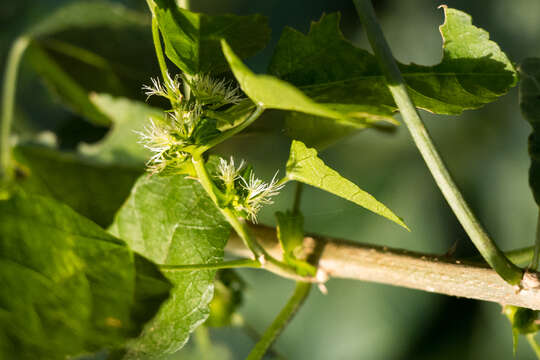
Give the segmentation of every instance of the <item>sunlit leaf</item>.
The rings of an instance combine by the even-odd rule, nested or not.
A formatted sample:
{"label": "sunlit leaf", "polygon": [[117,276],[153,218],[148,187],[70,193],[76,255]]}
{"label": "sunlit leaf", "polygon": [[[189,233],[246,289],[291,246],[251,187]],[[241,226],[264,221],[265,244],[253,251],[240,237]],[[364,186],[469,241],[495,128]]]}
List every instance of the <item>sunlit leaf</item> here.
{"label": "sunlit leaf", "polygon": [[[293,84],[315,101],[325,103],[355,104],[369,106],[380,111],[391,111],[397,109],[375,57],[367,51],[356,47],[344,37],[339,28],[339,14],[335,13],[322,16],[320,21],[313,23],[307,36],[291,28],[285,29],[277,46],[269,68],[270,73]],[[417,107],[439,114],[458,114],[467,109],[474,109],[496,100],[516,84],[517,75],[512,64],[495,42],[489,40],[489,33],[472,25],[470,16],[461,11],[444,7],[446,20],[440,28],[443,39],[443,57],[440,63],[434,66],[408,65],[400,64],[400,69],[408,86],[410,95]],[[304,126],[299,120],[288,124],[296,136],[301,135],[295,128]]]}
{"label": "sunlit leaf", "polygon": [[395,222],[408,230],[408,228],[401,218],[397,217],[393,212],[368,193],[361,189],[356,185],[343,177],[336,171],[327,166],[317,155],[317,151],[311,148],[307,148],[302,142],[293,140],[286,169],[286,175],[288,179],[298,181],[321,189],[341,197],[357,204],[377,214],[385,217]]}
{"label": "sunlit leaf", "polygon": [[225,40],[222,41],[223,52],[241,88],[252,101],[258,105],[268,109],[274,109],[294,111],[312,115],[331,118],[336,120],[343,124],[353,126],[365,126],[365,119],[355,117],[357,114],[357,109],[348,107],[336,106],[333,104],[321,104],[314,101],[307,96],[294,86],[271,75],[258,75],[253,73],[239,58]]}

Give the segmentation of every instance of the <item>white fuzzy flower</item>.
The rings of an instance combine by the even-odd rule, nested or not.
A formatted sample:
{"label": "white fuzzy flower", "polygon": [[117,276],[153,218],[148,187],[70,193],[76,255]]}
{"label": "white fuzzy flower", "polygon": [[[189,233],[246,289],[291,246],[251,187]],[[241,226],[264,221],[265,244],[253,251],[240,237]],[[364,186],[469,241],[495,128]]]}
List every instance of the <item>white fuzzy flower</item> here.
{"label": "white fuzzy flower", "polygon": [[225,185],[231,185],[240,177],[239,172],[244,168],[245,162],[242,160],[237,168],[232,155],[229,162],[221,157],[220,162],[218,166],[218,173],[217,177],[222,180]]}
{"label": "white fuzzy flower", "polygon": [[250,220],[255,223],[257,222],[256,216],[262,207],[263,205],[272,204],[273,202],[272,197],[278,195],[280,190],[284,187],[284,184],[278,184],[277,175],[277,171],[269,184],[261,180],[256,178],[254,173],[252,171],[247,182],[243,177],[243,188],[247,191],[247,195],[244,204],[241,209],[247,213]]}
{"label": "white fuzzy flower", "polygon": [[160,78],[151,78],[152,85],[143,85],[142,89],[147,97],[147,99],[153,96],[159,96],[168,98],[172,100],[178,101],[182,99],[182,95],[180,89],[181,84],[180,82],[180,78],[177,74],[174,78],[168,73],[166,75],[165,84],[161,83]]}
{"label": "white fuzzy flower", "polygon": [[225,79],[216,79],[207,74],[197,74],[190,81],[190,85],[195,96],[201,103],[212,104],[219,106],[230,104],[238,104],[243,98],[239,88],[235,86],[232,82]]}

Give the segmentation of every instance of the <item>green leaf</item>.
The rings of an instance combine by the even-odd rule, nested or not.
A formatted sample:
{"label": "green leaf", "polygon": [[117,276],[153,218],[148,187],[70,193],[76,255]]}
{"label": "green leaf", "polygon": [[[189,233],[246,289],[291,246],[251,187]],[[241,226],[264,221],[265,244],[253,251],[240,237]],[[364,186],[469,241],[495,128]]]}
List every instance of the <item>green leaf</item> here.
{"label": "green leaf", "polygon": [[341,197],[357,204],[379,215],[383,216],[409,230],[405,223],[383,204],[378,201],[372,196],[350,181],[344,178],[337,172],[326,165],[317,155],[317,151],[311,148],[307,148],[302,142],[293,140],[286,168],[286,175],[289,180],[295,180],[321,189]]}
{"label": "green leaf", "polygon": [[152,107],[137,101],[119,97],[114,97],[108,94],[93,94],[89,97],[93,104],[111,120],[113,124],[112,128],[105,138],[98,143],[89,145],[84,143],[79,146],[79,151],[83,154],[105,163],[116,163],[129,164],[137,166],[141,166],[151,157],[152,153],[139,143],[139,136],[137,132],[143,132],[145,127],[149,124],[150,119],[156,122],[164,121],[164,112],[160,109]]}
{"label": "green leaf", "polygon": [[528,58],[523,61],[519,68],[521,79],[519,93],[520,100],[519,101],[522,114],[532,127],[532,132],[529,138],[529,154],[531,158],[531,164],[529,172],[529,183],[533,193],[536,203],[540,206],[540,112],[540,58]]}
{"label": "green leaf", "polygon": [[[222,262],[225,244],[229,236],[230,228],[212,202],[198,183],[181,175],[167,177],[143,176],[136,183],[128,200],[119,212],[111,229],[114,234],[127,241],[132,248],[159,264],[197,264]],[[209,270],[199,271],[167,271],[167,277],[175,286],[170,299],[161,309],[156,317],[145,329],[141,337],[133,343],[128,353],[128,359],[153,359],[165,354],[173,353],[181,348],[187,340],[190,333],[208,317],[208,305],[212,298],[215,271]]]}
{"label": "green leaf", "polygon": [[28,196],[21,193],[0,202],[0,281],[2,288],[0,295],[0,357],[4,359],[32,359],[55,360],[86,353],[125,346],[126,340],[139,335],[144,324],[154,316],[162,302],[167,298],[170,286],[156,266],[134,253],[121,241],[108,234],[98,226],[57,201],[39,196]]}
{"label": "green leaf", "polygon": [[[307,36],[291,28],[285,28],[279,41],[269,67],[269,73],[293,84],[315,101],[322,103],[357,104],[369,107],[365,117],[376,116],[397,110],[375,57],[367,51],[356,47],[344,37],[339,28],[339,13],[322,16],[320,21],[313,23]],[[434,66],[408,65],[400,64],[400,69],[409,88],[409,92],[417,107],[439,114],[458,114],[467,109],[474,109],[496,100],[516,84],[517,78],[513,65],[496,43],[490,40],[487,32],[472,25],[470,16],[463,12],[444,7],[446,20],[440,29],[444,41],[442,62]],[[299,117],[287,123],[288,131],[296,138],[309,141],[314,147],[317,143],[301,136],[306,126]],[[336,138],[340,134],[349,134],[353,129],[346,129],[340,124],[334,124],[335,129],[330,133]],[[328,121],[317,134],[322,138],[332,123]]]}
{"label": "green leaf", "polygon": [[258,105],[267,109],[276,109],[300,112],[313,115],[335,119],[342,123],[347,125],[356,126],[365,124],[364,119],[360,119],[354,118],[357,110],[346,107],[337,107],[332,104],[321,104],[315,102],[304,94],[294,86],[273,76],[267,75],[256,75],[246,66],[234,52],[224,39],[222,42],[223,52],[241,88],[251,100]]}
{"label": "green leaf", "polygon": [[[111,121],[87,98],[90,91],[104,92],[133,97],[141,97],[140,88],[140,79],[149,77],[156,72],[156,65],[148,61],[139,54],[152,52],[152,44],[148,16],[128,9],[121,5],[103,1],[79,1],[60,7],[21,35],[32,40],[26,58],[35,71],[40,75],[53,95],[64,105],[71,110],[81,115],[91,122],[98,125],[109,125]],[[129,41],[136,37],[138,42]],[[107,41],[98,40],[106,37]]]}
{"label": "green leaf", "polygon": [[155,15],[164,41],[166,55],[181,70],[191,75],[212,72],[222,72],[227,70],[227,63],[221,51],[219,39],[226,39],[237,50],[239,55],[243,58],[253,55],[266,46],[270,36],[270,29],[267,24],[267,18],[260,15],[239,16],[235,15],[210,15],[188,11],[179,7],[174,0],[152,0],[152,10]]}
{"label": "green leaf", "polygon": [[141,170],[123,166],[98,164],[73,154],[63,153],[53,149],[35,146],[18,146],[12,151],[19,170],[17,184],[27,192],[34,194],[45,195],[65,203],[78,212],[102,226],[110,225],[116,212],[121,206],[129,194],[131,188],[137,178],[141,174]]}
{"label": "green leaf", "polygon": [[[447,21],[439,28],[444,40],[442,61],[435,66],[407,65],[400,64],[400,68],[409,88],[410,93],[417,107],[439,114],[458,114],[467,109],[474,109],[495,100],[517,84],[517,74],[511,62],[495,43],[489,40],[489,33],[472,25],[470,16],[458,10],[443,7]],[[344,38],[339,28],[339,14],[324,15],[319,22],[314,22],[307,36],[291,28],[286,28],[276,48],[269,70],[273,74],[297,86],[316,101],[389,107],[397,111],[375,57],[365,50],[357,48]]]}

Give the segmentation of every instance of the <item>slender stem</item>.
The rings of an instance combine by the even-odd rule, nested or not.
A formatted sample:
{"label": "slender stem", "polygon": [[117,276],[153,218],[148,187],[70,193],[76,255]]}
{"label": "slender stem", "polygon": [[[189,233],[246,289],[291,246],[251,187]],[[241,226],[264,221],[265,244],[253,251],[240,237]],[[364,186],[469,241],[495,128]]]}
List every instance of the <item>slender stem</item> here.
{"label": "slender stem", "polygon": [[304,188],[303,183],[299,182],[296,183],[295,194],[292,210],[295,214],[300,212],[300,206],[303,189]]}
{"label": "slender stem", "polygon": [[10,148],[10,134],[13,121],[16,94],[17,76],[20,63],[24,53],[30,43],[30,39],[26,37],[19,37],[14,43],[10,50],[7,60],[3,85],[2,94],[2,109],[0,137],[0,180],[9,180],[12,176]]}
{"label": "slender stem", "polygon": [[534,249],[534,253],[533,257],[529,266],[529,269],[536,271],[538,270],[540,254],[540,210],[539,210],[537,223],[536,238]]}
{"label": "slender stem", "polygon": [[264,107],[258,106],[256,108],[244,122],[240,125],[234,128],[224,132],[215,138],[211,140],[208,144],[200,147],[196,150],[198,154],[202,154],[209,149],[215,146],[233,136],[242,131],[250,125],[261,116],[264,111]]}
{"label": "slender stem", "polygon": [[297,282],[295,290],[292,296],[270,326],[264,333],[247,358],[247,360],[257,360],[262,359],[264,355],[294,316],[309,294],[311,287],[311,283]]}
{"label": "slender stem", "polygon": [[537,342],[535,338],[535,334],[527,334],[526,337],[531,347],[538,359],[540,359],[540,347]]}
{"label": "slender stem", "polygon": [[410,132],[415,143],[441,191],[461,224],[481,254],[488,263],[503,279],[511,284],[519,284],[523,275],[523,271],[508,260],[504,254],[490,238],[465,201],[449,173],[417,111],[408,94],[406,85],[403,79],[382,31],[378,23],[370,0],[354,0],[358,12],[372,47],[385,76],[388,87],[399,109],[403,119]]}
{"label": "slender stem", "polygon": [[208,173],[201,155],[197,154],[192,154],[192,161],[200,183],[224,216],[236,232],[245,243],[245,244],[255,257],[255,259],[259,259],[260,256],[265,254],[264,250],[260,245],[255,242],[250,234],[244,221],[235,216],[231,209],[223,208],[219,205],[218,197],[216,194],[220,193]]}
{"label": "slender stem", "polygon": [[155,50],[159,65],[162,77],[167,86],[169,85],[167,81],[168,77],[168,71],[165,58],[163,52],[160,36],[158,23],[156,18],[154,14],[152,17],[152,33]]}
{"label": "slender stem", "polygon": [[241,259],[239,260],[235,260],[216,263],[204,264],[198,264],[176,265],[158,265],[162,271],[176,272],[174,271],[183,271],[206,270],[224,269],[235,268],[260,268],[261,264],[257,260],[247,259]]}

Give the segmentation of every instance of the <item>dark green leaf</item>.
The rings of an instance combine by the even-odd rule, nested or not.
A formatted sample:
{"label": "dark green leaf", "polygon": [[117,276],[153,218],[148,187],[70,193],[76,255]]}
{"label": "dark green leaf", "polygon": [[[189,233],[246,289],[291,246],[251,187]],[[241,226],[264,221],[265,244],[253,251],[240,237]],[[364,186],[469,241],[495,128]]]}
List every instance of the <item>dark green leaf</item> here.
{"label": "dark green leaf", "polygon": [[167,298],[170,285],[154,265],[133,252],[121,241],[108,234],[94,223],[76,213],[67,206],[45,197],[16,194],[9,199],[0,202],[0,281],[2,288],[0,295],[0,357],[4,359],[55,360],[86,353],[124,346],[127,339],[137,336],[145,323],[154,316],[162,302]]}
{"label": "dark green leaf", "polygon": [[83,143],[79,148],[80,152],[92,158],[107,163],[114,163],[131,164],[136,166],[140,166],[149,159],[152,153],[141,144],[139,142],[139,136],[137,132],[143,132],[145,127],[150,124],[150,120],[157,122],[164,121],[164,112],[159,109],[151,107],[141,102],[136,101],[123,98],[116,98],[107,94],[92,94],[90,98],[93,104],[109,118],[113,123],[112,128],[105,138],[97,144],[88,145]]}
{"label": "dark green leaf", "polygon": [[119,28],[136,25],[148,25],[148,17],[143,14],[130,10],[121,5],[110,2],[98,0],[80,1],[70,3],[58,9],[30,28],[26,31],[26,35],[35,39],[42,38],[69,29],[77,28],[84,29],[94,28],[100,26],[106,26],[112,28]]}
{"label": "dark green leaf", "polygon": [[174,0],[153,0],[153,12],[156,17],[165,45],[165,52],[169,59],[183,71],[189,74],[197,74],[211,72],[221,72],[227,70],[227,63],[221,51],[220,40],[225,39],[233,46],[242,58],[253,55],[264,48],[269,39],[270,33],[266,18],[260,15],[239,16],[235,15],[210,15],[192,12],[179,7]]}
{"label": "dark green leaf", "polygon": [[[71,110],[82,115],[88,120],[99,125],[108,125],[110,122],[88,98],[88,93],[92,91],[103,92],[132,97],[141,97],[140,84],[141,78],[148,78],[157,71],[155,62],[149,62],[141,53],[153,54],[148,16],[128,9],[121,5],[103,1],[82,1],[65,5],[46,17],[22,35],[32,40],[27,58],[32,66],[38,73],[58,100]],[[137,38],[137,42],[132,42],[132,38]]]}
{"label": "dark green leaf", "polygon": [[401,218],[397,217],[392,211],[369,194],[350,181],[344,178],[337,172],[326,165],[317,155],[317,151],[311,148],[307,148],[302,142],[293,140],[291,147],[289,159],[286,168],[286,175],[288,179],[298,181],[321,189],[341,197],[357,204],[379,215],[383,216],[409,230]]}
{"label": "dark green leaf", "polygon": [[32,44],[27,51],[29,62],[34,69],[45,81],[50,91],[56,95],[70,110],[81,115],[93,123],[97,125],[105,126],[110,124],[110,120],[89,100],[88,93],[75,79],[71,77],[37,44]]}
{"label": "dark green leaf", "polygon": [[[118,214],[111,229],[114,234],[127,241],[132,248],[159,264],[198,264],[218,262],[222,260],[225,244],[229,236],[230,229],[215,206],[198,183],[181,175],[165,177],[144,176],[136,183],[128,200]],[[215,271],[200,271],[168,271],[167,276],[175,286],[171,298],[162,308],[154,320],[146,327],[142,336],[133,343],[128,353],[128,359],[153,359],[165,354],[173,353],[181,348],[187,340],[190,333],[208,317],[208,305],[212,298]]]}
{"label": "dark green leaf", "polygon": [[532,125],[532,132],[529,138],[529,154],[531,158],[531,165],[529,173],[529,181],[536,203],[540,206],[540,58],[530,58],[524,60],[520,66],[519,71],[521,76],[520,89],[520,105],[521,111],[526,120]]}
{"label": "dark green leaf", "polygon": [[14,149],[13,154],[20,170],[17,182],[26,192],[35,194],[46,195],[65,203],[81,214],[89,218],[102,226],[107,226],[111,224],[114,215],[126,199],[134,182],[142,170],[122,166],[102,165],[79,157],[73,154],[64,153],[48,148],[33,146],[19,146]]}

